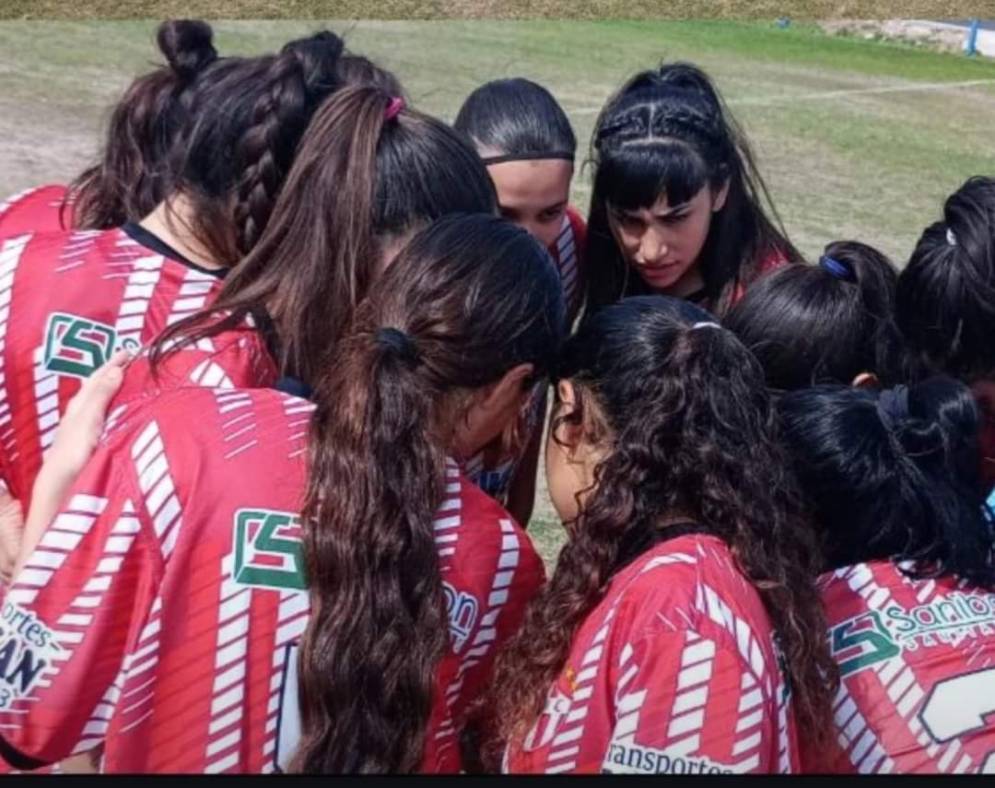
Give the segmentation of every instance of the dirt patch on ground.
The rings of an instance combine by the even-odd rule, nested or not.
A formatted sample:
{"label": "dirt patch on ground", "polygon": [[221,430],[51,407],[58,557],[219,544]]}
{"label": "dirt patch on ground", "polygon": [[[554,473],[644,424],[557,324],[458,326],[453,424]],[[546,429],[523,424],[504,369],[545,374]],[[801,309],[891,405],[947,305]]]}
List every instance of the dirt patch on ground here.
{"label": "dirt patch on ground", "polygon": [[963,51],[966,32],[962,29],[953,28],[934,24],[928,21],[903,19],[879,20],[843,19],[821,22],[819,26],[829,34],[857,37],[867,40],[883,40],[898,41],[928,48],[938,52],[955,53]]}

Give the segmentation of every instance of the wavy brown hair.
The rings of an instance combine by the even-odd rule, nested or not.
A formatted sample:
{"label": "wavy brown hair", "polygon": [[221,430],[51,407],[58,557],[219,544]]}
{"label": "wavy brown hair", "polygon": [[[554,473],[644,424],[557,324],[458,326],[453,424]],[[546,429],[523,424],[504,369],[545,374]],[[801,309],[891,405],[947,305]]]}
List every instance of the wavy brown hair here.
{"label": "wavy brown hair", "polygon": [[283,373],[296,376],[311,386],[329,362],[357,304],[364,298],[379,272],[384,244],[451,212],[496,212],[494,188],[482,162],[468,142],[441,121],[405,107],[393,118],[385,121],[385,110],[393,96],[374,86],[345,86],[321,106],[304,134],[267,227],[252,252],[229,273],[215,302],[207,309],[177,323],[159,337],[150,356],[156,365],[168,346],[178,347],[241,325],[247,316],[267,312],[276,324],[280,346],[272,348]]}
{"label": "wavy brown hair", "polygon": [[565,332],[562,287],[548,255],[526,232],[490,215],[445,217],[418,234],[387,271],[375,292],[357,309],[354,323],[315,389],[316,410],[312,420],[309,477],[304,514],[304,542],[313,611],[301,647],[299,699],[304,730],[294,769],[307,772],[410,773],[421,765],[439,663],[448,644],[447,623],[432,522],[443,495],[446,453],[470,392],[495,382],[518,364],[533,364],[535,377],[547,374]]}
{"label": "wavy brown hair", "polygon": [[708,313],[684,301],[656,296],[628,298],[591,316],[565,346],[557,377],[572,380],[579,405],[568,414],[558,407],[553,421],[588,425],[588,440],[610,452],[594,470],[594,487],[575,522],[567,524],[572,537],[562,551],[553,577],[529,608],[524,625],[500,658],[495,683],[499,725],[506,740],[521,738],[537,717],[551,684],[562,669],[577,628],[604,595],[608,582],[619,570],[667,534],[660,522],[675,515],[700,523],[728,544],[742,573],[757,590],[776,629],[785,660],[797,718],[806,739],[819,739],[829,728],[832,698],[839,680],[826,644],[824,615],[814,581],[820,566],[816,543],[778,438],[776,415],[759,365],[732,333],[715,325],[692,327],[712,320]]}

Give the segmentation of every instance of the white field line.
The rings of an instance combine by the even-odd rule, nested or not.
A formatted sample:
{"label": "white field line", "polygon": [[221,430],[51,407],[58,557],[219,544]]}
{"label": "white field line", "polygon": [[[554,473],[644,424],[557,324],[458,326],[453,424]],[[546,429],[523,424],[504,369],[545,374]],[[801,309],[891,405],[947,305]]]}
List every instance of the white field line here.
{"label": "white field line", "polygon": [[[869,88],[860,88],[797,94],[788,94],[781,96],[753,97],[726,100],[726,104],[741,106],[764,106],[801,101],[819,101],[828,99],[843,98],[856,95],[865,95],[910,92],[939,91],[991,84],[995,84],[995,79],[981,79],[957,82],[943,82],[885,86]],[[602,106],[570,109],[571,114],[595,114],[601,111]]]}

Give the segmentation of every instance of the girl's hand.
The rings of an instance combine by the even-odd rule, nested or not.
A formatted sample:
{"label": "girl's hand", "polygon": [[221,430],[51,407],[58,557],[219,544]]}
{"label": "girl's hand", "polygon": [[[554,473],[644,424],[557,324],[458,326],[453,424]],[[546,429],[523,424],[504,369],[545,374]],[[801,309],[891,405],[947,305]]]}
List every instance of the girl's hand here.
{"label": "girl's hand", "polygon": [[44,466],[51,478],[67,478],[73,481],[82,469],[95,449],[103,430],[106,413],[110,402],[121,386],[124,368],[131,358],[127,351],[120,350],[83,382],[81,389],[69,402],[66,412],[58,425],[53,443],[45,455]]}

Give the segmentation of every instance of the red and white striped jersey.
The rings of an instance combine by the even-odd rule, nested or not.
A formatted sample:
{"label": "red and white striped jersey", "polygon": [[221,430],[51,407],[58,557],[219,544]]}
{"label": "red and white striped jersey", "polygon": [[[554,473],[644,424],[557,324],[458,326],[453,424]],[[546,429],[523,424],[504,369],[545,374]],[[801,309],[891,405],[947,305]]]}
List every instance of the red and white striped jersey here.
{"label": "red and white striped jersey", "polygon": [[70,229],[72,221],[72,207],[67,205],[63,222],[62,206],[68,194],[68,187],[60,184],[53,184],[28,189],[13,195],[0,204],[0,237],[19,235],[27,233],[56,232]]}
{"label": "red and white striped jersey", "polygon": [[873,561],[825,574],[819,581],[830,626],[830,645],[843,677],[834,708],[837,748],[803,753],[805,771],[849,773],[995,773],[995,593],[969,589],[952,578],[913,580],[888,561]]}
{"label": "red and white striped jersey", "polygon": [[[0,751],[18,767],[17,754],[48,763],[104,743],[102,770],[109,772],[273,772],[288,763],[299,738],[296,683],[298,642],[310,614],[298,514],[305,486],[310,403],[270,389],[228,390],[179,388],[141,405],[130,404],[109,423],[100,446],[5,599],[0,616]],[[525,604],[542,582],[543,567],[529,540],[494,501],[475,488],[450,464],[447,468],[445,497],[434,523],[451,644],[441,663],[423,763],[425,771],[456,772],[461,768],[458,739],[467,706],[488,682],[496,649],[519,624]]]}
{"label": "red and white striped jersey", "polygon": [[[123,229],[101,231],[25,234],[0,238],[0,469],[13,495],[27,505],[44,450],[51,444],[60,416],[83,380],[121,347],[136,349],[143,346],[165,327],[205,306],[222,286],[218,275],[174,260],[139,243]],[[251,347],[243,343],[214,348],[209,340],[200,345],[198,353],[212,355],[234,385],[251,385],[266,351],[261,337]]]}
{"label": "red and white striped jersey", "polygon": [[584,272],[582,256],[586,241],[586,223],[573,207],[568,206],[565,213],[561,231],[555,242],[548,249],[556,264],[563,286],[568,319],[571,325],[578,314],[583,296]]}
{"label": "red and white striped jersey", "polygon": [[[523,414],[523,438],[518,452],[498,452],[492,447],[485,448],[463,463],[463,470],[471,481],[497,500],[504,503],[512,480],[529,442],[528,438],[538,430],[542,430],[546,411],[547,393],[544,386],[541,391],[537,391],[526,405]],[[569,205],[566,210],[560,234],[555,242],[547,248],[560,274],[563,287],[568,319],[571,325],[578,314],[583,296],[583,261],[582,256],[586,235],[585,220]]]}
{"label": "red and white striped jersey", "polygon": [[718,538],[702,535],[681,535],[653,547],[617,574],[604,597],[576,632],[565,667],[549,693],[544,710],[526,739],[510,744],[504,765],[509,772],[597,772],[647,774],[694,774],[797,771],[797,745],[794,718],[769,618],[757,593],[738,570],[727,546]]}

